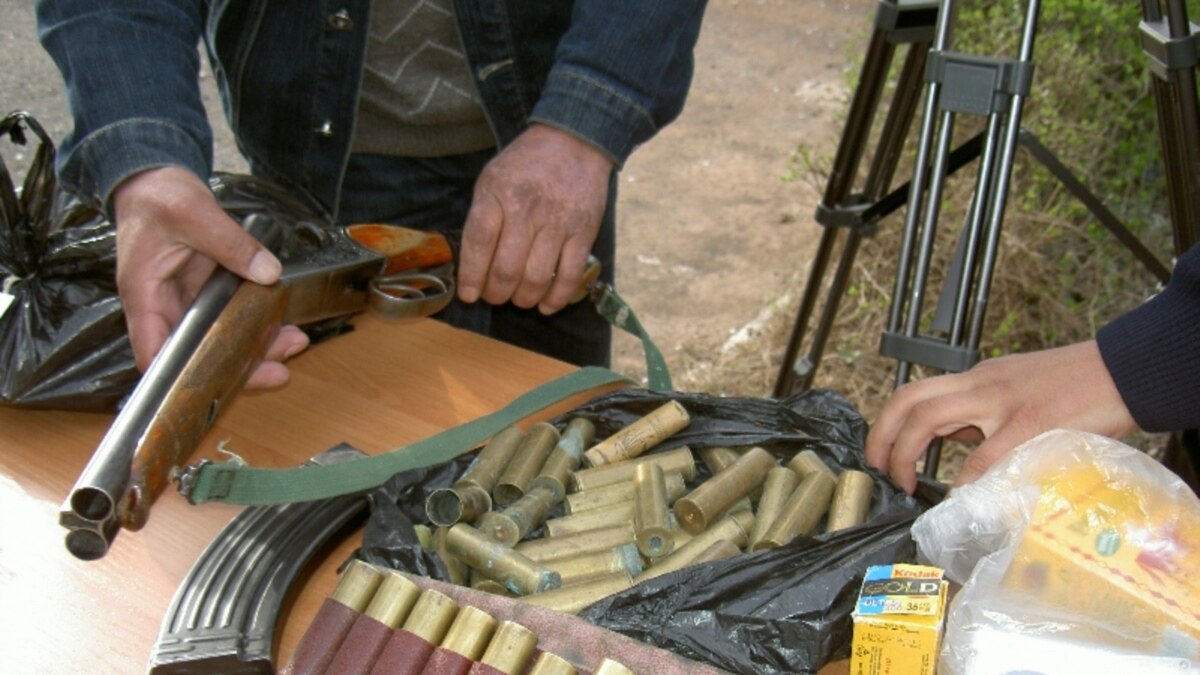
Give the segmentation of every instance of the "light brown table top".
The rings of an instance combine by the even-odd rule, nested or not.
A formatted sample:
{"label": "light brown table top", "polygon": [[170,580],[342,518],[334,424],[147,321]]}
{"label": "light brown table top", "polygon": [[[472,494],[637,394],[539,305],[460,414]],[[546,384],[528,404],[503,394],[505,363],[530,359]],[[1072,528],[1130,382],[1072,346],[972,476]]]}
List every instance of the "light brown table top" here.
{"label": "light brown table top", "polygon": [[[5,620],[0,632],[1,671],[15,673],[143,673],[172,596],[199,554],[240,508],[224,505],[191,506],[172,488],[158,500],[143,531],[120,533],[105,558],[90,563],[75,559],[64,549],[64,530],[58,523],[58,510],[113,418],[109,414],[27,411],[5,408],[0,410],[0,602]],[[363,316],[355,321],[357,330],[320,345],[292,360],[293,381],[279,390],[239,394],[192,457],[220,459],[218,441],[256,466],[291,467],[343,441],[373,455],[405,445],[498,409],[539,384],[572,370],[572,366],[428,320],[394,323]],[[358,544],[361,538],[353,535],[319,565],[286,613],[279,635],[281,666],[337,579],[336,568]],[[546,418],[570,409],[589,398],[583,395],[543,414]]]}

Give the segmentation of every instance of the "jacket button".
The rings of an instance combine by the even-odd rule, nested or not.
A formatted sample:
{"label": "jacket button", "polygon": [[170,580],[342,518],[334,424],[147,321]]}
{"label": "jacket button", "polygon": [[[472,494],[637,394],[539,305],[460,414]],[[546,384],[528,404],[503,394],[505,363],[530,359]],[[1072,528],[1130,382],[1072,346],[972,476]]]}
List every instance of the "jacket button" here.
{"label": "jacket button", "polygon": [[347,10],[343,9],[327,17],[327,23],[330,28],[340,31],[348,31],[353,29],[354,23]]}
{"label": "jacket button", "polygon": [[331,121],[327,120],[321,124],[321,126],[316,129],[316,133],[321,136],[326,137],[332,137],[334,134]]}

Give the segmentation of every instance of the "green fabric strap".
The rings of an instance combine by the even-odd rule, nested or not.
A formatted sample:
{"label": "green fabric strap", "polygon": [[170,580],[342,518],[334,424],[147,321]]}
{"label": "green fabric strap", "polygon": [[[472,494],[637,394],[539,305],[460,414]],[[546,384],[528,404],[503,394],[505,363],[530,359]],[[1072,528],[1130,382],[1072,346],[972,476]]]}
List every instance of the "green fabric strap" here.
{"label": "green fabric strap", "polygon": [[424,440],[389,452],[339,464],[322,466],[308,465],[286,469],[253,468],[238,459],[215,463],[205,463],[191,468],[186,495],[190,503],[220,502],[244,505],[273,505],[321,499],[368,490],[381,484],[398,472],[445,462],[475,447],[502,429],[561,400],[596,387],[629,380],[605,368],[587,367],[572,372],[525,393],[498,411],[444,431]]}
{"label": "green fabric strap", "polygon": [[641,340],[647,367],[647,387],[656,391],[671,391],[673,387],[668,368],[661,352],[650,337],[628,304],[608,284],[597,284],[592,288],[591,298],[598,312],[612,325],[622,329]]}

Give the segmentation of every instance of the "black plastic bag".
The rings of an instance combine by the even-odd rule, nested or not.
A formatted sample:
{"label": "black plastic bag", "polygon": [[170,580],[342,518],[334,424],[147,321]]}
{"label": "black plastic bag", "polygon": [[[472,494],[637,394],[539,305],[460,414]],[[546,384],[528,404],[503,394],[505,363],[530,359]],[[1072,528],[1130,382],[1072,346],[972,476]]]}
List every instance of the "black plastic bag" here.
{"label": "black plastic bag", "polygon": [[[598,438],[604,438],[673,398],[689,411],[690,425],[663,443],[655,452],[686,445],[694,449],[718,446],[761,446],[785,461],[806,448],[814,451],[832,466],[868,471],[876,481],[868,523],[839,532],[803,538],[781,548],[699,565],[655,578],[587,607],[579,616],[595,624],[719,668],[739,673],[814,672],[831,660],[848,655],[852,628],[850,616],[866,566],[914,559],[915,550],[908,531],[913,519],[941,497],[935,485],[924,483],[918,498],[909,497],[864,462],[861,454],[867,427],[853,406],[834,392],[817,389],[784,400],[726,397],[629,389],[602,396],[553,422],[560,430],[571,417],[586,417],[596,425]],[[451,484],[467,468],[472,456],[464,456],[442,465],[398,474],[371,495],[372,511],[357,558],[448,581],[442,563],[418,545],[412,522],[427,523],[423,504],[433,490]]]}
{"label": "black plastic bag", "polygon": [[[4,163],[0,159],[0,292],[8,310],[0,311],[0,406],[97,411],[113,411],[139,379],[115,282],[115,228],[101,213],[60,189],[54,174],[55,145],[35,119],[27,113],[15,112],[0,120],[0,137],[25,146],[30,131],[39,139],[30,170],[18,192]],[[284,226],[284,242],[277,254],[285,260],[321,247],[329,233],[328,222],[316,209],[271,183],[251,176],[218,174],[209,182],[221,206],[239,222],[252,213],[266,213]]]}

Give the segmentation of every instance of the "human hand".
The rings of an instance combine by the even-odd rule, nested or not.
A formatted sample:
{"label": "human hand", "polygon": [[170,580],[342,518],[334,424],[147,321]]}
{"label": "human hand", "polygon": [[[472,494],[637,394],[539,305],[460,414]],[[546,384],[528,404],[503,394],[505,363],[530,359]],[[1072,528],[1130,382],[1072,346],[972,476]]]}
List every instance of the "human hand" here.
{"label": "human hand", "polygon": [[[279,279],[282,266],[274,256],[221,209],[207,184],[189,171],[176,167],[164,167],[141,172],[123,182],[112,195],[117,234],[117,282],[137,366],[144,371],[162,346],[218,263],[250,281],[271,285]],[[284,326],[271,344],[263,361],[247,380],[246,388],[264,388],[282,385],[290,378],[284,360],[308,347],[308,337],[295,326]]]}
{"label": "human hand", "polygon": [[476,184],[472,204],[466,220],[458,265],[458,296],[467,303],[482,299],[493,305],[510,301],[522,308],[536,307],[544,314],[552,314],[563,308],[582,280],[589,252],[597,236],[606,206],[613,162],[592,145],[549,126],[533,124],[485,167]]}
{"label": "human hand", "polygon": [[916,486],[915,464],[935,438],[942,437],[971,442],[982,441],[968,456],[956,481],[957,486],[975,480],[1007,451],[1044,432],[1057,428],[1069,428],[1118,438],[1138,428],[1111,378],[1094,340],[1054,349],[985,360],[964,373],[937,376],[903,385],[894,392],[878,416],[868,436],[865,457],[869,465],[888,473],[898,485],[911,494]]}

